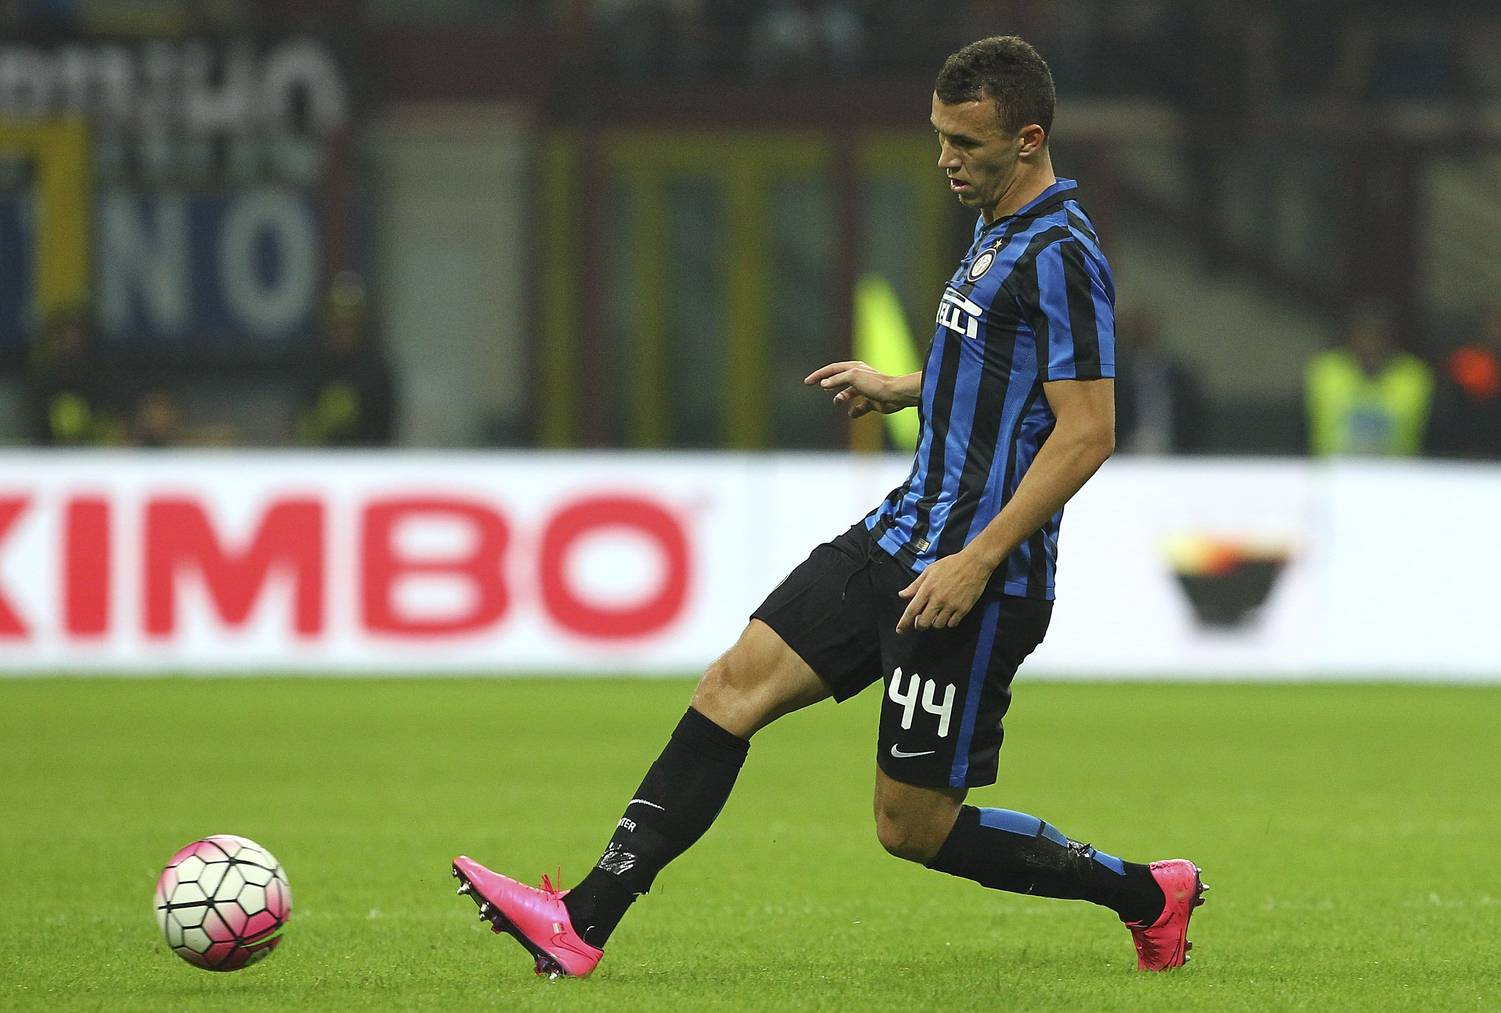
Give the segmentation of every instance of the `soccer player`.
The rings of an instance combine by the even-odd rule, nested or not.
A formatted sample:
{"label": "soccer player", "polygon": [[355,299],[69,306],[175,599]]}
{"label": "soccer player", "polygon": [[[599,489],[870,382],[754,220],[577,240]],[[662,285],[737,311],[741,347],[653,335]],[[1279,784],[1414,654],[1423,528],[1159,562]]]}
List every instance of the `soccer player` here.
{"label": "soccer player", "polygon": [[1019,37],[994,37],[970,44],[948,58],[937,79],[930,111],[947,185],[960,202],[979,213],[972,245],[942,294],[934,337],[922,372],[892,378],[856,361],[827,364],[807,376],[853,416],[918,407],[922,428],[911,475],[865,518],[814,551],[758,607],[735,645],[708,668],[668,743],[628,802],[599,862],[572,891],[524,886],[461,855],[453,872],[498,932],[509,932],[534,956],[537,973],[587,976],[625,912],[669,862],[701,838],[725,804],[756,732],[781,716],[829,697],[844,701],[879,679],[885,681],[876,754],[875,817],[878,839],[891,854],[999,890],[1092,901],[1113,911],[1131,932],[1142,970],[1166,970],[1187,960],[1189,920],[1205,889],[1194,863],[1181,859],[1135,864],[1077,842],[1034,815],[964,804],[968,788],[994,783],[1011,678],[1049,626],[1062,507],[1114,450],[1114,297],[1112,276],[1073,180],[1055,178],[1047,145],[1056,101],[1050,70],[1036,51]]}

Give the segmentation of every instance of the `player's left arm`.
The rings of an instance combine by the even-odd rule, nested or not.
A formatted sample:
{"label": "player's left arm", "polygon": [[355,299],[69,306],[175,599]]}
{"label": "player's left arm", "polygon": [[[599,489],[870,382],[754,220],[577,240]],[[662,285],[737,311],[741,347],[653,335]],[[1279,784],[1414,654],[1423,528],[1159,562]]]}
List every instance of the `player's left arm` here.
{"label": "player's left arm", "polygon": [[977,601],[995,570],[1023,541],[1042,527],[1085,483],[1112,454],[1115,443],[1114,379],[1103,378],[1087,380],[1058,380],[1043,384],[1044,394],[1056,417],[1056,427],[1044,442],[1009,502],[963,550],[932,562],[900,595],[910,600],[896,628],[900,634],[912,629],[956,627]]}

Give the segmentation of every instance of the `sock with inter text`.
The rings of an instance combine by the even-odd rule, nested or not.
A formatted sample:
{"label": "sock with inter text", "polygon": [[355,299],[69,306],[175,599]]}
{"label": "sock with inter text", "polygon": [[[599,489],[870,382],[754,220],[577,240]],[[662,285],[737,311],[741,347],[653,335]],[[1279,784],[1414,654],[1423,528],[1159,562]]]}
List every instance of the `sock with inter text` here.
{"label": "sock with inter text", "polygon": [[1087,900],[1112,909],[1125,922],[1152,924],[1161,913],[1166,901],[1148,866],[1127,862],[1070,839],[1037,817],[1005,809],[981,809],[965,804],[947,840],[926,867],[978,882],[989,888],[1049,897]]}
{"label": "sock with inter text", "polygon": [[715,820],[728,798],[749,749],[749,741],[730,733],[690,706],[675,728],[665,748],[654,762],[627,806],[599,863],[563,898],[574,928],[591,946],[602,947],[632,902],[650,889],[658,872],[697,841]]}

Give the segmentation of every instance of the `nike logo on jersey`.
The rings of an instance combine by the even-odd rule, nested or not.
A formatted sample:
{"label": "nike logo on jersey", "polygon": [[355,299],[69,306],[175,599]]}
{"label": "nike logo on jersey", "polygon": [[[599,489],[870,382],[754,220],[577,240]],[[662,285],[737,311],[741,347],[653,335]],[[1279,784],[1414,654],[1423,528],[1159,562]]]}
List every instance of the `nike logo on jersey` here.
{"label": "nike logo on jersey", "polygon": [[978,318],[983,312],[983,307],[968,299],[952,288],[946,288],[939,305],[936,323],[949,328],[970,338],[978,338]]}
{"label": "nike logo on jersey", "polygon": [[919,757],[934,754],[936,750],[912,752],[903,751],[895,744],[893,744],[890,751],[891,756],[898,759]]}

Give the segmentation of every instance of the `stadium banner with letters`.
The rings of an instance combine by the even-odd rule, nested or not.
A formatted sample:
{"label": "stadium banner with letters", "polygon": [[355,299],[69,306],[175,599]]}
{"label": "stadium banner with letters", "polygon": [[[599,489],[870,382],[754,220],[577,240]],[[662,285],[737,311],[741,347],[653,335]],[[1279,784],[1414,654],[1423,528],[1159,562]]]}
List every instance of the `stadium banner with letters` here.
{"label": "stadium banner with letters", "polygon": [[349,146],[358,126],[348,53],[316,37],[248,39],[73,40],[47,44],[0,41],[0,352],[21,348],[40,322],[59,310],[89,306],[101,336],[118,349],[132,351],[164,345],[191,349],[252,339],[249,355],[297,348],[317,333],[322,281],[357,261],[357,192]]}
{"label": "stadium banner with letters", "polygon": [[[845,530],[905,476],[909,461],[895,456],[455,453],[14,452],[0,453],[0,673],[693,673],[731,645],[754,607],[815,545]],[[1501,585],[1501,469],[1476,465],[1119,459],[1110,462],[1068,508],[1062,532],[1056,613],[1046,642],[1024,669],[1028,677],[1219,678],[1346,677],[1501,681],[1501,645],[1494,630]]]}

